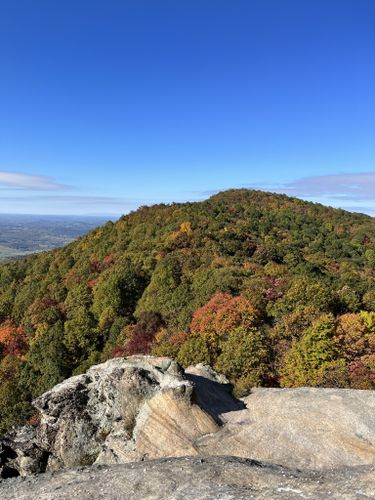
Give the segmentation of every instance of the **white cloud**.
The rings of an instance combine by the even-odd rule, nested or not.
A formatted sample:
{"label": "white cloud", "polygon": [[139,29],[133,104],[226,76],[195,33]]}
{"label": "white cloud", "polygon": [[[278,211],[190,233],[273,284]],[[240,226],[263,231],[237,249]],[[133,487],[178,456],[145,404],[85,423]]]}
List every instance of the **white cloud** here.
{"label": "white cloud", "polygon": [[[345,209],[349,211],[366,213],[370,215],[375,215],[375,172],[363,172],[361,173],[332,174],[304,177],[289,182],[271,183],[259,183],[241,186],[236,186],[285,194],[291,196],[328,205]],[[198,194],[200,199],[205,198],[227,188],[218,189],[200,192],[191,192],[191,194]]]}
{"label": "white cloud", "polygon": [[34,175],[17,172],[0,171],[0,188],[7,188],[27,190],[56,190],[63,189],[67,187],[57,182],[52,178],[47,176]]}
{"label": "white cloud", "polygon": [[352,211],[367,213],[371,215],[375,214],[375,172],[365,172],[361,173],[334,174],[304,177],[287,183],[252,185],[253,188],[285,194],[296,197]]}
{"label": "white cloud", "polygon": [[141,205],[153,203],[148,200],[129,199],[105,196],[73,195],[44,195],[26,194],[19,191],[11,195],[0,196],[0,213],[6,213],[13,214],[17,213],[26,214],[42,214],[83,215],[120,215],[135,209]]}
{"label": "white cloud", "polygon": [[338,200],[360,202],[369,200],[374,201],[375,195],[375,172],[369,172],[365,173],[355,173],[331,175],[314,176],[302,178],[283,185],[278,187],[288,194],[306,197],[327,197]]}

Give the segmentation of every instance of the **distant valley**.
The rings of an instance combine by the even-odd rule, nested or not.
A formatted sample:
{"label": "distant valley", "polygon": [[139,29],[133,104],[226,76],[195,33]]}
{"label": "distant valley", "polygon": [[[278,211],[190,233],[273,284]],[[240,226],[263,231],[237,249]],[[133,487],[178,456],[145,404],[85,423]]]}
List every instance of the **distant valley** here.
{"label": "distant valley", "polygon": [[0,261],[3,261],[21,257],[32,253],[44,251],[63,246],[86,233],[92,229],[106,222],[109,218],[92,216],[63,216],[41,215],[0,214]]}

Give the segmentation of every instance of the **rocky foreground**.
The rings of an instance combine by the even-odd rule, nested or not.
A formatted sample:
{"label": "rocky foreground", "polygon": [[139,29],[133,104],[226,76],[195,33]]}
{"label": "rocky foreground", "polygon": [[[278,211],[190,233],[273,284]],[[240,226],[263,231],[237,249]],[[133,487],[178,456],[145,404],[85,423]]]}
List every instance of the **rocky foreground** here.
{"label": "rocky foreground", "polygon": [[336,471],[320,472],[304,472],[252,460],[229,457],[185,457],[119,465],[103,465],[43,474],[34,477],[10,479],[4,481],[0,488],[0,497],[5,500],[69,500],[73,499],[86,500],[156,500],[167,499],[171,500],[190,499],[244,500],[259,499],[319,499],[326,500],[373,499],[375,495],[374,471],[368,466],[358,467]]}
{"label": "rocky foreground", "polygon": [[[137,357],[117,358],[91,368],[85,374],[70,378],[35,400],[34,405],[39,410],[40,420],[37,425],[30,425],[11,431],[0,443],[0,469],[3,480],[0,486],[0,498],[186,498],[303,498],[373,498],[375,450],[375,394],[370,391],[330,389],[256,389],[246,398],[238,400],[233,397],[227,380],[206,366],[198,365],[184,371],[170,358]],[[16,476],[29,476],[42,472],[48,473],[30,478],[6,479]],[[229,454],[243,459],[227,458]],[[77,469],[54,472],[68,468]]]}

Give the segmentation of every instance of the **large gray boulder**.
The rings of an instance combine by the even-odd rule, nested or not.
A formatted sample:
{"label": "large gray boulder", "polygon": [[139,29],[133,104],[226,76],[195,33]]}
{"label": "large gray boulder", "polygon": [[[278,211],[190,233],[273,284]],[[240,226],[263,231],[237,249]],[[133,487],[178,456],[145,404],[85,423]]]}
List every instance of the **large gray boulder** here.
{"label": "large gray boulder", "polygon": [[341,470],[329,471],[302,471],[251,460],[231,457],[190,457],[188,458],[171,458],[131,464],[97,466],[59,471],[55,473],[47,473],[32,477],[11,479],[0,482],[0,498],[8,500],[69,500],[73,499],[86,500],[159,500],[163,499],[176,500],[241,500],[262,499],[299,500],[303,499],[326,500],[362,500],[375,498],[375,470],[370,466],[363,466]]}
{"label": "large gray boulder", "polygon": [[1,457],[4,476],[23,475],[68,467],[98,463],[121,463],[165,456],[193,455],[199,453],[194,444],[196,438],[218,430],[217,421],[194,402],[194,384],[183,377],[183,372],[177,363],[167,358],[140,357],[118,358],[92,367],[84,374],[69,378],[35,400],[32,404],[39,410],[40,422],[36,427],[27,426],[10,433],[2,442],[3,451]]}
{"label": "large gray boulder", "polygon": [[0,470],[3,478],[18,475],[26,476],[40,472],[94,464],[120,464],[169,457],[208,455],[226,455],[270,461],[289,467],[312,469],[322,469],[372,464],[375,458],[375,393],[368,391],[329,389],[256,389],[246,398],[236,401],[227,380],[202,364],[183,371],[177,363],[167,358],[137,356],[125,359],[117,358],[92,367],[84,374],[70,378],[36,399],[34,403],[40,414],[40,424],[15,429],[0,442]]}

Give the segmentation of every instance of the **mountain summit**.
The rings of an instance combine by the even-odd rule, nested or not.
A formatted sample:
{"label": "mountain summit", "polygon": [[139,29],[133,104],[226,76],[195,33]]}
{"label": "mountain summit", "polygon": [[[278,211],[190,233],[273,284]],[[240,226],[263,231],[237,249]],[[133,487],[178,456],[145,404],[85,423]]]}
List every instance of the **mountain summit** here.
{"label": "mountain summit", "polygon": [[206,201],[144,207],[94,230],[65,247],[0,266],[0,376],[3,382],[0,389],[1,432],[33,415],[30,401],[69,376],[85,372],[90,366],[113,357],[150,353],[174,358],[183,366],[204,362],[225,374],[234,385],[236,395],[246,395],[253,386],[314,386],[370,389],[374,387],[375,275],[375,220],[368,216],[343,211],[281,195],[241,189],[216,194]]}

